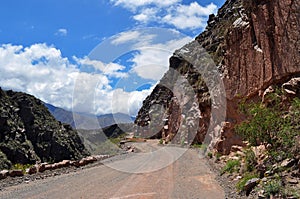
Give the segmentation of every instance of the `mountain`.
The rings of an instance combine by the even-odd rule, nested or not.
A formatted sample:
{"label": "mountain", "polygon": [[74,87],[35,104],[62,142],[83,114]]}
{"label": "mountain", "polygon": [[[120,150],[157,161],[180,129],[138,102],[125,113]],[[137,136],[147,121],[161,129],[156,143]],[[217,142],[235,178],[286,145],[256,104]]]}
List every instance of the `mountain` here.
{"label": "mountain", "polygon": [[55,119],[44,105],[42,101],[31,95],[19,92],[10,91],[5,91],[0,88],[0,165],[0,169],[9,168],[15,164],[33,164],[37,162],[57,162],[66,159],[78,159],[88,154],[77,132],[73,130],[71,126],[66,124],[63,124]]}
{"label": "mountain", "polygon": [[184,144],[206,142],[216,149],[219,153],[228,154],[233,145],[243,145],[241,137],[235,134],[234,127],[246,118],[239,110],[239,105],[241,101],[261,100],[268,87],[275,85],[282,85],[295,77],[300,77],[300,37],[299,33],[300,27],[300,2],[291,0],[284,1],[278,0],[227,0],[216,15],[210,15],[206,29],[190,43],[175,51],[169,62],[169,69],[165,74],[151,94],[144,101],[135,122],[139,127],[138,134],[147,137],[154,137],[161,138],[166,142],[172,142]]}
{"label": "mountain", "polygon": [[114,124],[127,123],[131,123],[133,122],[135,118],[131,117],[126,114],[120,113],[108,114],[97,116],[90,115],[81,113],[74,113],[70,111],[65,110],[61,108],[56,107],[50,104],[45,103],[45,105],[53,116],[60,122],[70,124],[73,128],[82,129],[88,129],[86,130],[98,129],[110,126]]}
{"label": "mountain", "polygon": [[123,137],[133,132],[134,132],[134,127],[132,123],[127,124],[123,123],[125,124],[114,124],[110,126],[102,128],[103,129],[92,129],[89,130],[85,129],[78,129],[78,132],[84,142],[85,147],[89,150],[90,153],[95,154],[108,154],[110,155],[115,154],[121,151],[123,151],[118,147],[119,145],[119,141],[122,139],[119,137]]}

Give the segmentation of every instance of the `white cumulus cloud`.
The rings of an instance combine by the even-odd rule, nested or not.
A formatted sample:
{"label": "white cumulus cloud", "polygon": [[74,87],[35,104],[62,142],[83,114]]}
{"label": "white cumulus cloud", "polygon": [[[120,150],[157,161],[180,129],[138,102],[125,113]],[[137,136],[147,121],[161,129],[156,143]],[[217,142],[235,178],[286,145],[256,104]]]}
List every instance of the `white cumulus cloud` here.
{"label": "white cumulus cloud", "polygon": [[133,70],[135,72],[141,77],[145,79],[148,79],[156,81],[160,80],[164,74],[168,69],[169,65],[169,58],[173,53],[175,50],[181,47],[185,44],[191,41],[192,38],[188,37],[182,37],[184,38],[180,39],[171,40],[165,43],[155,44],[150,45],[145,48],[145,47],[141,46],[138,48],[139,52],[135,54],[131,61],[134,63]]}
{"label": "white cumulus cloud", "polygon": [[217,6],[213,4],[212,3],[204,7],[199,5],[197,2],[194,2],[189,5],[180,5],[169,10],[168,14],[161,18],[164,23],[172,25],[179,29],[190,29],[205,28],[206,24],[206,19],[209,14],[216,12],[217,8]]}
{"label": "white cumulus cloud", "polygon": [[185,4],[180,0],[168,0],[164,1],[158,0],[146,0],[142,1],[136,0],[109,0],[116,6],[121,6],[133,13],[132,14],[132,18],[138,22],[145,24],[151,23],[167,25],[172,26],[178,29],[183,30],[191,30],[202,29],[206,26],[206,22],[209,14],[216,13],[217,9],[216,5],[212,3],[204,6],[195,1],[189,4]]}
{"label": "white cumulus cloud", "polygon": [[[121,33],[111,38],[111,44],[117,47],[123,45],[128,46],[127,52],[134,51],[132,57],[129,61],[133,63],[132,68],[132,72],[136,73],[140,77],[144,79],[150,80],[157,81],[161,78],[168,69],[169,65],[169,58],[173,53],[177,49],[181,47],[192,40],[192,38],[188,36],[182,35],[179,31],[175,30],[156,28],[156,29],[149,28],[147,29],[139,29],[131,31]],[[97,68],[102,68],[103,66],[100,62],[100,66]]]}
{"label": "white cumulus cloud", "polygon": [[[164,74],[168,69],[169,64],[168,61],[174,50],[179,48],[190,41],[192,38],[182,35],[175,30],[157,29],[148,29],[144,30],[136,30],[123,33],[117,35],[108,40],[111,47],[101,49],[104,51],[97,51],[100,55],[113,52],[120,47],[128,47],[124,51],[133,53],[131,57],[126,57],[127,60],[107,61],[108,63],[102,62],[100,57],[97,59],[93,59],[89,56],[78,58],[74,56],[71,59],[63,56],[60,50],[54,47],[43,43],[36,44],[26,47],[19,45],[5,44],[0,46],[0,86],[5,89],[11,89],[28,93],[33,95],[50,104],[78,112],[97,114],[103,114],[121,112],[133,115],[136,115],[144,99],[149,95],[156,83]],[[140,85],[128,85],[135,84],[141,84],[148,82],[152,88],[146,87],[142,91],[136,89]],[[124,82],[124,85],[119,85],[118,82]]]}
{"label": "white cumulus cloud", "polygon": [[110,77],[122,78],[127,77],[127,73],[121,71],[125,69],[126,67],[122,65],[115,63],[110,63],[106,64],[98,60],[92,60],[88,57],[85,57],[81,59],[76,57],[73,57],[74,60],[80,65],[84,67],[91,67],[95,70],[109,76]]}
{"label": "white cumulus cloud", "polygon": [[159,17],[157,17],[158,11],[158,9],[152,8],[144,8],[146,9],[142,9],[144,10],[138,14],[134,15],[133,18],[134,19],[137,21],[141,22],[142,23],[150,23],[148,22],[159,20]]}
{"label": "white cumulus cloud", "polygon": [[134,31],[123,32],[117,35],[112,38],[111,44],[115,45],[119,45],[124,44],[128,45],[128,43],[132,42],[136,43],[135,46],[142,46],[149,45],[156,36],[155,34],[144,34],[136,30]]}
{"label": "white cumulus cloud", "polygon": [[[33,95],[46,102],[56,106],[68,109],[86,113],[99,114],[111,113],[114,109],[122,111],[126,109],[117,109],[113,107],[120,107],[129,106],[126,110],[135,115],[140,107],[143,99],[152,91],[140,91],[128,92],[121,90],[117,91],[128,97],[118,101],[114,101],[114,94],[115,90],[110,85],[110,81],[109,76],[122,69],[122,66],[112,63],[105,65],[106,70],[102,70],[98,73],[92,73],[79,71],[80,64],[72,64],[68,58],[63,57],[60,51],[54,47],[43,44],[35,44],[28,47],[6,44],[0,46],[0,86],[5,89],[11,89],[28,93]],[[101,65],[99,62],[94,63],[87,58],[77,59],[83,62],[91,62],[94,66]]]}
{"label": "white cumulus cloud", "polygon": [[114,113],[118,113],[120,112],[125,113],[129,113],[129,115],[135,115],[139,110],[142,105],[143,100],[149,95],[153,89],[154,88],[149,88],[151,89],[140,91],[126,92],[122,89],[118,89],[114,90],[113,95],[112,105],[113,109],[112,112]]}

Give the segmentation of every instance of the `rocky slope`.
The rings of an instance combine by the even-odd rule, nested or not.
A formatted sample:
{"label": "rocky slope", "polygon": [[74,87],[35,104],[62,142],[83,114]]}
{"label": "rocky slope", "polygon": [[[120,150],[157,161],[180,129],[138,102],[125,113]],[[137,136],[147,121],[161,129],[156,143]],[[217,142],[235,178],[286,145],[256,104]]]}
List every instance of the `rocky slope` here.
{"label": "rocky slope", "polygon": [[15,164],[33,164],[37,162],[57,162],[66,159],[78,159],[88,154],[87,153],[76,131],[72,130],[71,126],[57,122],[41,101],[30,95],[21,92],[5,91],[0,88],[0,165],[0,169],[8,168]]}
{"label": "rocky slope", "polygon": [[[203,143],[206,135],[210,135],[209,140],[219,152],[229,154],[232,145],[242,145],[241,138],[233,133],[233,127],[245,118],[238,110],[238,105],[241,100],[260,99],[265,91],[270,85],[283,83],[292,78],[300,75],[300,2],[293,0],[282,1],[278,0],[227,0],[219,10],[217,16],[211,14],[206,30],[202,33],[191,43],[176,51],[170,59],[170,67],[168,71],[151,94],[144,102],[135,122],[140,128],[137,133],[149,137],[161,137],[167,142],[171,141],[183,144],[194,142]],[[210,63],[206,52],[210,55],[215,64]],[[216,86],[223,82],[225,88]],[[221,113],[225,112],[224,119]],[[214,71],[219,71],[219,75]],[[203,47],[205,51],[199,47]],[[219,94],[220,98],[216,98]]]}
{"label": "rocky slope", "polygon": [[87,129],[78,129],[78,132],[80,136],[84,142],[86,149],[88,149],[91,154],[105,154],[114,155],[121,151],[122,152],[123,152],[119,147],[119,141],[121,141],[121,137],[124,137],[133,131],[134,126],[130,123],[126,124],[116,124],[100,129],[89,130]]}

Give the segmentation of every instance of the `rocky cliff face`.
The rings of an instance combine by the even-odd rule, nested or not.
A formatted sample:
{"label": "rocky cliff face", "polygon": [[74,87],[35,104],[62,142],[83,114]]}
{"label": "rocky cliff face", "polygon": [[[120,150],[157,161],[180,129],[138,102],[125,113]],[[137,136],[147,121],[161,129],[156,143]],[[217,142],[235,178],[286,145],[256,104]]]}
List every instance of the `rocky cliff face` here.
{"label": "rocky cliff face", "polygon": [[30,95],[18,92],[8,91],[3,91],[0,87],[0,165],[1,169],[8,168],[13,164],[19,163],[22,164],[32,164],[36,162],[56,162],[65,159],[78,159],[87,154],[87,153],[78,135],[69,125],[65,125],[55,120],[41,101]]}
{"label": "rocky cliff face", "polygon": [[[281,84],[296,76],[300,76],[300,2],[293,0],[282,1],[278,0],[227,0],[219,10],[217,16],[210,15],[206,30],[198,36],[192,44],[188,44],[174,53],[170,60],[170,69],[150,96],[145,100],[136,120],[137,125],[145,126],[140,133],[149,132],[150,127],[160,125],[159,130],[151,134],[166,140],[178,142],[174,137],[178,136],[181,143],[203,142],[205,135],[210,134],[210,139],[219,152],[228,153],[233,144],[242,144],[240,138],[233,133],[233,127],[244,118],[238,111],[238,104],[241,99],[252,99],[261,97],[265,89],[274,84]],[[206,74],[200,71],[206,70],[203,61],[199,68],[195,70],[195,62],[199,61],[203,52],[195,47],[195,43],[203,47],[209,54],[214,61],[215,65],[210,64],[210,71],[219,70],[221,80],[224,84],[224,103],[220,102],[216,103],[214,99],[216,93],[211,86]],[[176,81],[180,76],[185,78],[195,94],[189,95],[191,99],[179,100],[180,88],[186,92],[187,87],[182,84],[174,86]],[[163,126],[159,123],[155,123],[149,113],[154,111],[152,107],[156,104],[160,104],[164,107]],[[223,121],[218,120],[218,116],[211,113],[215,106],[221,107],[225,106],[226,116]],[[196,130],[196,135],[189,135]],[[189,109],[183,111],[182,107]]]}

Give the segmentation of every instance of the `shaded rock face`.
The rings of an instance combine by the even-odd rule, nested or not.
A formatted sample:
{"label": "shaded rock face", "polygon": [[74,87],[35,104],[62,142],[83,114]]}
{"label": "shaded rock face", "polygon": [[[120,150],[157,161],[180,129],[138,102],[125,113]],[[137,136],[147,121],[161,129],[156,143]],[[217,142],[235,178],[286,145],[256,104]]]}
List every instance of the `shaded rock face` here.
{"label": "shaded rock face", "polygon": [[55,120],[41,101],[30,95],[18,92],[8,91],[4,91],[0,88],[0,154],[1,163],[0,167],[4,168],[8,168],[13,164],[19,163],[22,164],[32,164],[36,162],[42,162],[49,161],[53,162],[60,161],[64,159],[78,159],[87,154],[83,145],[78,135],[69,125],[65,125]]}
{"label": "shaded rock face", "polygon": [[[151,124],[151,119],[149,119],[149,113],[152,104],[157,103],[163,99],[163,106],[166,107],[164,128],[157,132],[156,136],[166,139],[171,133],[174,138],[178,132],[181,133],[180,127],[191,128],[198,128],[196,136],[187,136],[194,137],[193,142],[202,143],[206,134],[208,133],[218,137],[214,144],[218,151],[224,153],[229,153],[230,149],[232,145],[242,145],[241,139],[233,133],[233,127],[245,118],[238,112],[238,105],[241,99],[252,99],[261,97],[265,89],[274,84],[282,84],[292,78],[300,75],[300,2],[293,0],[282,1],[278,0],[267,1],[257,0],[227,0],[224,5],[220,8],[217,15],[210,15],[206,30],[194,40],[208,52],[215,63],[214,70],[218,70],[224,83],[226,96],[226,118],[222,124],[215,124],[214,132],[207,132],[209,124],[214,117],[211,114],[211,91],[207,88],[205,78],[193,70],[193,65],[178,55],[178,50],[170,59],[170,68],[154,91],[145,101],[136,119],[136,123],[141,126]],[[166,80],[176,78],[170,73],[173,70],[177,71],[180,75],[185,77],[194,90],[198,105],[197,109],[199,113],[192,116],[194,121],[198,121],[198,125],[192,126],[184,125],[185,119],[188,115],[183,116],[181,111],[172,110],[174,105],[176,95],[172,92],[165,92],[160,87]],[[179,50],[186,49],[186,46]]]}

